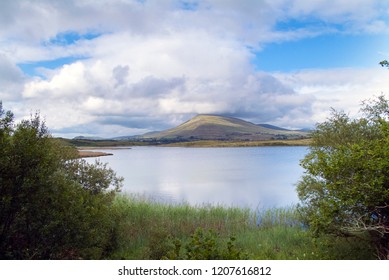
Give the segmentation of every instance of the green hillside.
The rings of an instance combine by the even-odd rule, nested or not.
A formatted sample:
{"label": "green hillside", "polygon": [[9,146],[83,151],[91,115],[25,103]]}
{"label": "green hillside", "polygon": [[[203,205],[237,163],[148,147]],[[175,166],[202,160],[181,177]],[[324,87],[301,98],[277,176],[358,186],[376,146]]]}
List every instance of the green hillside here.
{"label": "green hillside", "polygon": [[197,115],[197,116],[178,126],[164,131],[146,134],[140,137],[147,139],[172,139],[195,140],[260,140],[283,139],[298,139],[307,137],[307,133],[305,132],[282,129],[276,129],[263,125],[257,125],[240,119],[229,117],[225,117],[213,115]]}

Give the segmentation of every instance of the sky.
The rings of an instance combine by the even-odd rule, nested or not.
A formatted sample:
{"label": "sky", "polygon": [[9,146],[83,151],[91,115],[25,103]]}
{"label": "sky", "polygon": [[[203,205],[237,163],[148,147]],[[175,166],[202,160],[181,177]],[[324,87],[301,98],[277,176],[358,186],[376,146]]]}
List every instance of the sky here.
{"label": "sky", "polygon": [[374,0],[128,0],[0,0],[0,99],[5,109],[13,111],[18,122],[37,112],[43,117],[53,136],[72,138],[76,136],[111,137],[134,135],[173,127],[199,114],[215,114],[240,118],[255,123],[267,123],[291,129],[310,128],[327,119],[332,108],[344,111],[352,116],[357,115],[362,101],[372,99],[382,94],[389,96],[389,69],[380,67],[379,62],[389,58],[389,1]]}

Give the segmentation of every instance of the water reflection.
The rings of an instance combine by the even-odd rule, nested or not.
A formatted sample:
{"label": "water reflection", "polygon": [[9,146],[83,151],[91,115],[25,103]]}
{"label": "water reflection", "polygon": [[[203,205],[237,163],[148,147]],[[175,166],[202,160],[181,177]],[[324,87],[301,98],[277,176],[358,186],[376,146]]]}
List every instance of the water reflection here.
{"label": "water reflection", "polygon": [[193,205],[206,204],[219,204],[227,206],[258,208],[280,207],[294,204],[298,202],[295,185],[301,176],[303,171],[298,162],[303,158],[306,152],[306,147],[267,147],[245,148],[184,148],[150,147],[135,147],[128,150],[116,150],[110,151],[114,156],[100,158],[101,161],[106,162],[121,176],[125,178],[124,192],[144,194],[158,200],[173,202],[187,202]]}

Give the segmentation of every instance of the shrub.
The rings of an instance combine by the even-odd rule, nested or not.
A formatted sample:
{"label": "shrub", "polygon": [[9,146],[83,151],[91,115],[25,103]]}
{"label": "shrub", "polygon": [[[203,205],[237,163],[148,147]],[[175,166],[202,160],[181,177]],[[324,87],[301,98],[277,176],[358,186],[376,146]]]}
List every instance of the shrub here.
{"label": "shrub", "polygon": [[235,237],[230,237],[227,241],[220,237],[215,231],[211,230],[205,231],[201,228],[197,228],[193,235],[192,235],[186,243],[176,238],[173,242],[174,248],[164,257],[167,259],[201,260],[233,260],[248,259],[248,254],[244,252],[235,245]]}
{"label": "shrub", "polygon": [[316,130],[312,134],[312,143],[310,151],[302,161],[302,165],[306,171],[298,186],[298,193],[301,200],[300,208],[310,228],[317,233],[329,233],[343,236],[368,234],[370,239],[375,244],[379,258],[389,258],[389,121],[389,102],[381,95],[377,100],[364,103],[361,118],[353,119],[343,113],[334,111],[330,119],[318,125]]}
{"label": "shrub", "polygon": [[121,179],[116,177],[115,173],[104,166],[95,165],[79,167],[76,150],[63,146],[50,136],[47,128],[38,115],[15,125],[13,121],[13,113],[4,111],[0,101],[0,238],[0,259],[74,259],[78,258],[97,259],[103,257],[106,251],[110,249],[112,238],[112,224],[109,211],[114,193],[106,190],[110,184],[117,190],[121,187]]}

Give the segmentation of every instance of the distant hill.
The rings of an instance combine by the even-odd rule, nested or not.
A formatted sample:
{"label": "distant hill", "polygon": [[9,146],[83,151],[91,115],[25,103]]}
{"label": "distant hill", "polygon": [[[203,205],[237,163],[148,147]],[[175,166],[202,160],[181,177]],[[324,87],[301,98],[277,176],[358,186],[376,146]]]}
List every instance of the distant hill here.
{"label": "distant hill", "polygon": [[290,131],[301,132],[310,132],[313,130],[310,128],[301,128],[303,129],[290,130],[276,126],[268,124],[258,124],[258,126],[260,126],[273,129],[278,130]]}
{"label": "distant hill", "polygon": [[143,139],[156,139],[179,140],[247,140],[251,141],[258,140],[285,139],[297,139],[307,137],[307,133],[299,131],[288,130],[274,126],[264,124],[258,125],[236,118],[213,115],[198,115],[188,121],[176,127],[164,131],[148,133],[137,137]]}
{"label": "distant hill", "polygon": [[72,139],[77,140],[97,140],[95,141],[101,140],[105,140],[106,138],[99,137],[95,137],[81,136],[77,136]]}
{"label": "distant hill", "polygon": [[268,124],[256,124],[259,126],[271,129],[277,130],[288,131],[288,129],[283,128],[276,126]]}

